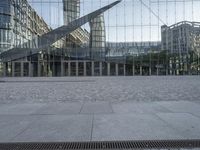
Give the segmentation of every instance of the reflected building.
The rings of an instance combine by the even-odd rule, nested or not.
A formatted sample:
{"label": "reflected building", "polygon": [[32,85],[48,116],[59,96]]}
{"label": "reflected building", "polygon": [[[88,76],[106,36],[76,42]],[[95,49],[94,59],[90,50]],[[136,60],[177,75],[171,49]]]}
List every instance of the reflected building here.
{"label": "reflected building", "polygon": [[115,56],[119,57],[129,55],[133,55],[137,56],[141,55],[145,55],[152,52],[157,53],[161,52],[161,43],[160,41],[157,41],[153,42],[117,42],[119,43],[113,42],[108,42],[106,43],[107,51],[106,55],[111,57],[115,57]]}
{"label": "reflected building", "polygon": [[[83,29],[81,27],[79,28],[73,32],[68,36],[66,38],[65,48],[66,47],[76,50],[75,51],[81,47],[86,46],[88,45],[89,41],[89,32],[87,30]],[[71,22],[80,17],[80,0],[63,0],[63,13],[64,25],[68,25]]]}
{"label": "reflected building", "polygon": [[105,60],[105,47],[106,39],[105,26],[104,15],[102,15],[104,14],[100,15],[96,18],[92,20],[91,19],[90,26],[90,43],[91,55],[91,59],[96,59]]}
{"label": "reflected building", "polygon": [[[66,46],[67,48],[71,47],[72,48],[74,52],[72,52],[73,54],[76,53],[79,55],[81,50],[80,47],[85,47],[83,46],[89,47],[89,52],[87,55],[89,59],[96,59],[105,60],[105,40],[106,42],[105,33],[106,35],[105,30],[104,14],[100,15],[96,18],[90,21],[90,33],[85,29],[81,28],[81,27],[76,30],[69,35],[66,40]],[[64,24],[66,25],[76,19],[80,17],[80,0],[63,0],[63,6],[64,20]],[[77,56],[77,57],[81,57],[82,56]]]}
{"label": "reflected building", "polygon": [[[12,50],[11,54],[18,57],[18,51],[24,51],[22,53],[27,53],[26,57],[22,57],[19,59],[12,59],[12,56],[8,56],[12,61],[5,62],[0,64],[0,69],[1,75],[6,76],[62,76],[69,75],[67,76],[80,75],[103,75],[102,68],[106,69],[101,61],[105,60],[105,32],[104,15],[99,15],[98,17],[91,20],[90,23],[91,32],[89,33],[87,30],[80,27],[71,33],[65,38],[63,38],[53,44],[46,50],[41,50],[36,54],[31,54],[31,49],[37,49],[42,41],[38,41],[42,35],[48,35],[52,30],[45,22],[36,12],[29,4],[27,0],[20,1],[16,0],[2,0],[0,3],[0,12],[1,20],[0,24],[1,28],[1,36],[0,47],[1,53],[6,52]],[[80,0],[63,0],[64,25],[67,25],[74,20],[80,17]],[[97,69],[95,73],[95,65]],[[91,71],[86,71],[87,68]],[[118,4],[121,1],[117,1]],[[96,64],[95,61],[99,61]],[[101,69],[97,68],[101,66]],[[79,65],[79,61],[81,61]]]}
{"label": "reflected building", "polygon": [[[22,0],[1,0],[0,3],[0,37],[1,35],[0,42],[0,51],[1,53],[9,50],[13,48],[37,48],[37,43],[31,41],[33,41],[42,35],[51,31],[52,30],[46,23],[43,18],[39,16],[36,12],[29,4],[26,0],[20,1]],[[23,63],[23,62],[27,61],[28,57],[24,58],[22,58],[15,63],[9,62],[5,64],[4,68],[7,68],[6,72],[7,76],[12,76],[10,75],[16,76],[20,76],[22,73],[19,71],[22,63],[26,71],[23,72],[24,75],[28,75],[29,73],[26,68],[30,67],[28,63]],[[41,59],[45,61],[46,58],[42,55],[38,54],[38,55],[32,57],[32,60],[36,60],[34,59],[37,58],[37,60]],[[57,42],[53,45],[60,47],[59,42]],[[15,69],[16,70],[11,73],[11,71],[14,67]]]}
{"label": "reflected building", "polygon": [[63,13],[64,19],[64,24],[66,25],[76,19],[80,17],[80,0],[63,0],[63,11],[64,15]]}
{"label": "reflected building", "polygon": [[183,21],[178,23],[177,23],[170,26],[163,25],[161,28],[162,46],[162,50],[167,52],[167,53],[169,57],[169,74],[179,75],[182,74],[197,74],[199,70],[199,65],[198,60],[199,62],[200,46],[200,22],[195,22]]}
{"label": "reflected building", "polygon": [[195,22],[183,21],[170,26],[167,26],[165,25],[161,27],[162,45],[162,50],[166,50],[170,53],[189,54],[189,52],[191,52],[195,50],[193,46],[195,41],[200,34],[200,22]]}
{"label": "reflected building", "polygon": [[[27,42],[32,40],[36,37],[40,36],[50,31],[51,29],[45,22],[42,17],[38,16],[35,10],[30,6],[26,0],[21,1],[11,0],[1,0],[0,3],[0,20],[1,18],[0,25],[0,37],[1,35],[0,42],[0,52],[6,51],[14,47],[21,47],[21,48],[25,47],[24,43],[28,43]],[[35,45],[29,45],[29,48],[31,48]]]}

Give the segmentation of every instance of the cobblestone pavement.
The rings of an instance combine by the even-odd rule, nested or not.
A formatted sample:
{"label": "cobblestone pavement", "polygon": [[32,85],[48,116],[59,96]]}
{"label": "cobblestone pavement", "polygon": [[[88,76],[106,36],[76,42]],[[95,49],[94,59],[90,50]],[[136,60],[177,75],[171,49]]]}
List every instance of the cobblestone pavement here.
{"label": "cobblestone pavement", "polygon": [[78,78],[74,77],[58,78],[0,78],[0,103],[41,103],[58,102],[81,101],[103,101],[110,102],[133,101],[143,101],[147,102],[156,101],[177,101],[181,100],[194,101],[200,101],[200,76],[167,76],[169,77],[161,76],[158,77],[154,76],[152,77],[84,77]]}

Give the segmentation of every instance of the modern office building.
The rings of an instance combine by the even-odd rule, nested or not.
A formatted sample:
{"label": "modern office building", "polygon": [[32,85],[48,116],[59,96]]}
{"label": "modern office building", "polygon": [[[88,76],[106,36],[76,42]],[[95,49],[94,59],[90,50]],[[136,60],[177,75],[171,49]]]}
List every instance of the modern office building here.
{"label": "modern office building", "polygon": [[151,52],[158,53],[161,51],[161,43],[160,41],[157,41],[153,42],[108,42],[106,43],[106,47],[109,48],[108,53],[107,51],[107,56],[111,56],[112,57],[117,56],[134,55],[138,56],[139,55],[145,55]]}
{"label": "modern office building", "polygon": [[[68,25],[71,22],[80,17],[80,0],[63,0],[63,11],[64,21],[64,25]],[[81,27],[79,28],[73,32],[68,36],[66,38],[66,43],[65,47],[76,48],[80,47],[84,45],[88,45],[89,43],[89,32],[87,30],[83,29]]]}
{"label": "modern office building", "polygon": [[[21,48],[25,47],[25,43],[34,39],[35,37],[40,36],[50,31],[51,29],[44,21],[41,17],[37,15],[36,11],[30,6],[26,0],[14,0],[3,0],[1,1],[0,2],[0,37],[1,35],[0,42],[0,52],[1,52],[5,51],[14,47],[21,47]],[[34,45],[29,45],[30,48],[34,47]]]}
{"label": "modern office building", "polygon": [[[4,1],[0,1],[0,19],[1,17],[0,26],[0,51],[1,53],[13,48],[37,48],[37,44],[34,42],[30,42],[42,35],[52,30],[45,22],[28,3],[26,0],[2,0]],[[13,75],[19,76],[20,74],[20,68],[22,61],[26,61],[27,58],[23,59],[19,60],[20,61],[15,64],[15,72],[13,72]],[[7,74],[9,77],[11,74],[11,68],[14,67],[11,62],[5,64],[7,69],[8,67]],[[58,42],[57,42],[53,45],[56,47],[61,47],[62,43]],[[23,63],[23,67],[26,68],[28,67],[28,63]],[[38,55],[38,59],[45,59],[42,55]],[[25,75],[28,75],[28,72],[24,72]]]}
{"label": "modern office building", "polygon": [[198,57],[200,53],[199,49],[200,41],[199,39],[200,35],[200,22],[195,22],[184,21],[177,23],[170,26],[163,25],[161,28],[162,44],[162,50],[167,52],[169,56],[169,73],[172,74],[190,74],[188,73],[193,71],[191,70],[196,68],[193,67],[195,67],[199,68],[199,66],[194,66],[195,64],[193,63],[196,55]]}
{"label": "modern office building", "polygon": [[64,17],[64,24],[66,24],[66,25],[76,19],[80,17],[80,0],[63,0],[63,5],[64,9],[63,7]]}
{"label": "modern office building", "polygon": [[[82,19],[80,18],[80,22],[76,22],[76,19],[80,17],[80,5],[80,1],[63,1],[64,13],[64,26],[59,28],[55,31],[48,27],[42,18],[38,16],[36,12],[30,6],[26,0],[22,1],[12,1],[6,0],[1,3],[1,15],[4,16],[8,15],[11,19],[6,22],[11,25],[10,28],[5,28],[13,33],[12,38],[16,42],[7,44],[12,46],[5,48],[2,46],[1,58],[4,62],[1,65],[2,72],[4,76],[62,76],[69,75],[67,76],[90,75],[103,75],[103,70],[110,64],[102,61],[103,59],[105,62],[105,34],[104,19],[102,13],[120,2],[119,0],[87,16]],[[87,21],[90,23],[91,31],[90,33],[81,27]],[[1,45],[10,40],[8,39],[2,38]],[[69,28],[75,29],[67,35]],[[67,37],[62,37],[65,32]],[[11,13],[6,13],[7,9]],[[2,30],[1,34],[5,35]],[[31,33],[30,38],[28,35]],[[75,21],[73,26],[73,20]],[[96,55],[100,53],[100,56]]]}
{"label": "modern office building", "polygon": [[170,26],[167,26],[165,25],[161,27],[162,45],[162,50],[166,50],[170,53],[188,54],[189,52],[194,51],[195,51],[194,44],[199,40],[195,40],[200,36],[200,22],[195,22],[183,21]]}
{"label": "modern office building", "polygon": [[[81,28],[79,28],[69,35],[72,36],[67,38],[70,39],[80,39],[80,42],[76,40],[75,43],[76,45],[78,42],[83,45],[89,46],[90,50],[89,54],[90,59],[105,59],[105,44],[106,38],[104,17],[103,13],[96,18],[90,21],[90,32],[88,35],[88,31],[85,30]],[[80,0],[63,0],[64,12],[64,24],[66,25],[73,21],[74,20],[80,17]],[[71,45],[75,45],[69,40],[67,40],[67,47],[74,47]]]}
{"label": "modern office building", "polygon": [[[36,12],[29,4],[27,0],[4,0],[0,2],[0,19],[1,17],[0,26],[0,36],[1,34],[0,42],[0,52],[3,52],[13,48],[36,48],[39,46],[34,41],[40,36],[51,31],[52,30],[45,22]],[[72,49],[66,52],[70,52],[75,49],[79,49],[81,46],[88,45],[89,41],[89,32],[79,27],[78,29],[65,38],[62,39],[56,42],[52,45],[55,48],[68,48]],[[32,57],[32,64],[35,62],[40,61],[41,66],[35,65],[32,66],[33,70],[38,70],[38,68],[41,68],[41,71],[37,71],[32,72],[33,76],[42,76],[40,75],[48,76],[52,76],[54,71],[51,70],[57,68],[50,65],[51,58],[50,54],[45,53],[44,55],[42,52],[36,56]],[[74,8],[72,2],[74,1],[68,1],[64,1],[64,5],[67,2],[67,9],[64,8],[64,21],[66,24],[76,19],[80,16],[78,10],[80,6],[77,6],[72,16],[70,12],[73,12],[72,8]],[[7,63],[6,66],[8,68],[7,73],[8,76],[20,76],[20,67],[21,63],[20,61],[24,61],[25,68],[27,68],[28,62],[26,64],[27,58],[23,58],[23,60],[16,60],[19,62],[14,63],[14,65],[11,63]],[[11,68],[15,68],[15,72],[11,72]],[[27,77],[28,72],[23,74]],[[79,5],[80,1],[77,1],[77,4]],[[58,73],[54,73],[55,76]]]}
{"label": "modern office building", "polygon": [[106,38],[105,24],[104,17],[104,15],[102,14],[100,15],[96,18],[90,21],[90,43],[91,55],[91,59],[94,59],[105,60],[105,54],[106,56],[105,52]]}

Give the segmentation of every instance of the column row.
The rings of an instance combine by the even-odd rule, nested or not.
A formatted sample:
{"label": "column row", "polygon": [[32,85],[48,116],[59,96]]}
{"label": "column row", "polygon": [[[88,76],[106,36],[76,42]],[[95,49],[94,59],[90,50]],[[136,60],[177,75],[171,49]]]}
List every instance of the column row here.
{"label": "column row", "polygon": [[42,62],[25,62],[21,61],[23,62],[15,62],[3,63],[3,70],[2,72],[3,76],[22,77],[30,77],[35,76],[39,77],[44,76],[130,76],[135,75],[135,65],[120,64],[109,62],[105,62],[85,61],[63,61],[59,63],[54,64]]}
{"label": "column row", "polygon": [[[118,75],[123,76],[130,75],[130,76],[135,74],[134,67],[133,65],[118,64],[114,63],[107,62],[103,62],[85,61],[62,61],[61,64],[61,76],[120,76]],[[114,64],[114,68],[113,66]]]}
{"label": "column row", "polygon": [[4,73],[2,73],[4,77],[29,77],[33,76],[33,70],[32,66],[30,62],[22,61],[20,62],[12,62],[2,63],[2,67],[3,71],[2,72]]}

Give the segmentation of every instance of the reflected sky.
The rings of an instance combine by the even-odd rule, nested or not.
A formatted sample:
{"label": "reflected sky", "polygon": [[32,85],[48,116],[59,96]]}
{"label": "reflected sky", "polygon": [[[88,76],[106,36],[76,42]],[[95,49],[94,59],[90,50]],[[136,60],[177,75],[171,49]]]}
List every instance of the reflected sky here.
{"label": "reflected sky", "polygon": [[[111,9],[105,13],[106,31],[106,37],[107,41],[121,42],[140,41],[160,41],[161,37],[160,30],[161,25],[171,25],[178,22],[185,20],[190,21],[200,22],[200,15],[199,11],[200,5],[200,0],[123,0],[123,2]],[[31,6],[37,11],[39,15],[43,17],[46,22],[53,28],[63,25],[63,13],[62,9],[63,7],[62,0],[28,0]],[[81,0],[81,16],[82,16],[99,8],[115,1],[116,0]],[[88,24],[82,26],[88,30],[89,30]]]}

